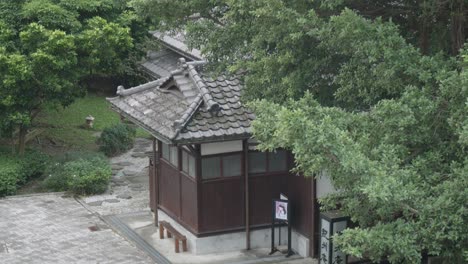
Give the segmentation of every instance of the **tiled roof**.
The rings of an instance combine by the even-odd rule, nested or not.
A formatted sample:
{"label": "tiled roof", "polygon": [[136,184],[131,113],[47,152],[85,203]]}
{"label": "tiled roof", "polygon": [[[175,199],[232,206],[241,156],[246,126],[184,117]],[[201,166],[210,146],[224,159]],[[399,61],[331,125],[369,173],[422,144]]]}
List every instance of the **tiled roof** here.
{"label": "tiled roof", "polygon": [[202,107],[195,113],[193,117],[179,134],[177,138],[178,141],[186,141],[193,142],[198,141],[221,140],[231,138],[241,138],[250,137],[251,133],[250,123],[255,117],[252,112],[242,105],[240,99],[242,90],[242,86],[239,80],[233,77],[229,78],[222,76],[215,79],[202,75],[201,77],[214,102],[218,104],[220,109],[218,113],[210,112],[207,107]]}
{"label": "tiled roof", "polygon": [[154,78],[159,78],[170,75],[172,71],[176,70],[178,66],[177,62],[180,57],[178,53],[166,48],[162,48],[161,50],[157,51],[152,51],[148,53],[147,58],[141,65],[145,71],[149,74]]}
{"label": "tiled roof", "polygon": [[182,32],[162,32],[156,31],[152,32],[153,36],[157,39],[166,47],[173,50],[178,53],[184,55],[184,57],[188,57],[192,60],[202,60],[203,58],[200,50],[196,49],[191,49],[187,46],[185,38],[185,34]]}
{"label": "tiled roof", "polygon": [[186,62],[182,59],[180,68],[172,72],[170,76],[141,86],[121,91],[118,97],[108,99],[115,109],[146,129],[161,140],[174,143],[187,143],[217,141],[228,139],[238,139],[250,137],[251,133],[250,123],[255,117],[248,109],[241,104],[240,99],[242,91],[242,85],[238,78],[222,76],[214,79],[204,74],[201,68],[197,68],[200,62]]}

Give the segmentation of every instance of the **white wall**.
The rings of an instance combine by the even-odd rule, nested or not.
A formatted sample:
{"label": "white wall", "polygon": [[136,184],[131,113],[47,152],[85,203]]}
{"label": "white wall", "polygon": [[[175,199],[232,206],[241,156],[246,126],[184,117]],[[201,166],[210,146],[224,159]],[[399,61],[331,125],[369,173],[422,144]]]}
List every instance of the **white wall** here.
{"label": "white wall", "polygon": [[201,144],[201,152],[202,156],[204,155],[208,155],[224,153],[235,152],[242,151],[243,148],[242,144],[242,140],[237,140],[235,141],[225,141],[221,142],[209,143]]}
{"label": "white wall", "polygon": [[325,196],[330,193],[334,193],[338,191],[333,187],[333,186],[327,172],[324,171],[323,170],[317,178],[316,183],[316,190],[317,198],[320,198]]}
{"label": "white wall", "polygon": [[[246,234],[245,231],[223,234],[198,238],[182,226],[161,210],[158,210],[158,219],[169,222],[176,230],[187,237],[187,243],[188,251],[197,255],[221,252],[227,252],[240,251],[245,249]],[[252,230],[250,236],[252,249],[259,248],[269,248],[271,245],[271,229],[269,228]],[[297,254],[303,257],[308,257],[310,253],[309,250],[309,239],[293,229],[291,239],[291,247]],[[281,227],[281,245],[287,245],[287,227]],[[275,243],[278,243],[279,228],[275,228]]]}

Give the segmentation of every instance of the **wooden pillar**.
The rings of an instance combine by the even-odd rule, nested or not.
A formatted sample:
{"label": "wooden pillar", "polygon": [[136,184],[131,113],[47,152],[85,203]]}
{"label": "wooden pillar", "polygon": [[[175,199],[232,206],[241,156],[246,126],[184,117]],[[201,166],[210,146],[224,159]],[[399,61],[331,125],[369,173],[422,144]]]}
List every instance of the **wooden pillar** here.
{"label": "wooden pillar", "polygon": [[202,159],[201,152],[201,146],[202,145],[199,144],[195,145],[196,157],[196,174],[197,194],[197,207],[198,205],[197,214],[197,220],[198,224],[197,231],[199,232],[203,229],[202,220],[203,207],[202,200],[202,176],[201,157]]}
{"label": "wooden pillar", "polygon": [[248,150],[249,152],[248,140],[246,139],[247,140],[243,140],[243,158],[244,172],[245,186],[244,190],[245,196],[245,218],[246,240],[246,249],[250,251],[250,219],[249,210],[250,212],[249,205],[249,179],[248,174],[249,176],[248,163]]}
{"label": "wooden pillar", "polygon": [[311,197],[312,201],[311,206],[311,224],[310,241],[309,246],[310,244],[310,256],[316,258],[318,257],[319,250],[318,241],[318,235],[319,213],[319,208],[317,200],[316,180],[314,175],[312,179],[311,184]]}
{"label": "wooden pillar", "polygon": [[158,226],[159,224],[158,212],[159,202],[159,169],[158,171],[159,165],[159,159],[158,150],[160,149],[159,142],[156,138],[153,138],[152,146],[153,148],[153,175],[151,175],[153,178],[154,187],[153,192],[153,197],[150,198],[155,200],[153,200],[155,205],[154,217],[155,225]]}

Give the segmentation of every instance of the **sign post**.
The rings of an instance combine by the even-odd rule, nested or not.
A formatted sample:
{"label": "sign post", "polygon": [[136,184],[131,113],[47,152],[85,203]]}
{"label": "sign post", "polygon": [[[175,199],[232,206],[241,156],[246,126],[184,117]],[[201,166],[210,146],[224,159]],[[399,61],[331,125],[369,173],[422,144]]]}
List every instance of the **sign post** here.
{"label": "sign post", "polygon": [[[275,227],[287,224],[288,228],[288,250],[286,256],[287,257],[291,256],[293,253],[291,246],[291,230],[290,217],[291,217],[289,200],[284,199],[273,199],[272,208],[272,214],[271,237],[271,250],[270,255],[280,250],[276,248],[274,241],[275,233]],[[281,232],[281,230],[278,231]],[[280,237],[280,232],[279,235]]]}

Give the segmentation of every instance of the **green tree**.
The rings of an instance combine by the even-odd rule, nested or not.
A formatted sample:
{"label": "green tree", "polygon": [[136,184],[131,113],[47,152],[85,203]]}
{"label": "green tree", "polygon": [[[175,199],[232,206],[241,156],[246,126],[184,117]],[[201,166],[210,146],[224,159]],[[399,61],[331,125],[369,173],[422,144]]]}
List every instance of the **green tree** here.
{"label": "green tree", "polygon": [[135,69],[144,51],[134,42],[143,42],[147,31],[147,23],[135,15],[133,9],[128,6],[126,0],[40,0],[18,1],[0,0],[0,54],[2,62],[0,76],[2,81],[0,99],[1,116],[0,129],[4,133],[11,135],[13,130],[19,127],[19,150],[23,153],[26,130],[45,104],[67,106],[78,96],[84,93],[83,85],[94,78],[117,78],[121,80],[136,73]]}
{"label": "green tree", "polygon": [[95,17],[88,20],[86,27],[78,36],[77,40],[79,53],[83,58],[81,62],[84,68],[88,70],[89,77],[98,74],[118,75],[125,73],[124,63],[133,47],[133,40],[127,27],[123,27],[116,23],[108,22],[104,19],[100,17]]}
{"label": "green tree", "polygon": [[[263,149],[287,148],[295,155],[296,171],[312,176],[324,170],[328,171],[335,187],[341,191],[321,200],[322,209],[342,209],[360,227],[347,230],[336,238],[338,245],[347,253],[377,261],[386,259],[393,263],[419,263],[422,254],[445,256],[453,263],[462,262],[463,255],[468,256],[468,179],[467,175],[468,83],[466,67],[459,58],[467,54],[466,48],[460,57],[451,57],[447,49],[439,49],[431,55],[423,55],[407,30],[388,20],[393,16],[382,17],[370,16],[372,20],[364,19],[357,8],[343,10],[335,5],[324,10],[325,4],[350,4],[345,1],[296,1],[274,0],[245,1],[241,0],[194,1],[135,0],[132,2],[140,13],[157,17],[157,23],[168,28],[182,28],[186,30],[191,45],[201,49],[216,71],[243,72],[246,88],[244,96],[257,115],[254,125],[254,134]],[[446,28],[438,33],[448,37],[451,31]]]}
{"label": "green tree", "polygon": [[33,120],[41,110],[45,103],[67,106],[82,92],[76,85],[79,76],[76,72],[77,59],[75,49],[75,45],[73,37],[60,30],[47,30],[42,26],[34,23],[29,25],[17,34],[8,28],[4,23],[0,23],[1,41],[12,44],[0,48],[0,74],[2,82],[0,82],[0,111],[3,122],[3,127],[11,131],[14,126],[19,126],[19,152],[24,153],[26,131]]}

